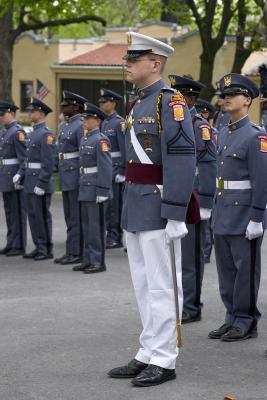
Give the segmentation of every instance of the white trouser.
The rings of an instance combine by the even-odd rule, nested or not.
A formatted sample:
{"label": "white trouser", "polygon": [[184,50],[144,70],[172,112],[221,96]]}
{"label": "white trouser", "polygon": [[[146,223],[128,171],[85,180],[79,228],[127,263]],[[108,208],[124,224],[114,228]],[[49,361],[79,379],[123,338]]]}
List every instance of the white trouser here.
{"label": "white trouser", "polygon": [[[125,232],[131,274],[141,318],[143,330],[140,336],[140,348],[135,358],[139,361],[156,365],[165,368],[174,369],[178,353],[177,342],[176,317],[173,285],[169,247],[166,242],[165,230],[154,230],[135,233]],[[182,316],[183,297],[182,292],[181,257],[181,241],[178,239],[174,241],[176,261],[177,282],[179,294],[179,301],[180,321]]]}

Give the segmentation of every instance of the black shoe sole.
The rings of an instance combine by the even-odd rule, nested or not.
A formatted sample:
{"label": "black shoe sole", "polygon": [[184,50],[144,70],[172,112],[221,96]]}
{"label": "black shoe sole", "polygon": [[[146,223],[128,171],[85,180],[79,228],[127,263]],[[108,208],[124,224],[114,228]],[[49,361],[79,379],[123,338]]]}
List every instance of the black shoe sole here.
{"label": "black shoe sole", "polygon": [[108,375],[110,378],[117,379],[129,379],[134,378],[141,372],[143,371],[138,372],[137,374],[127,375],[112,375],[108,373]]}
{"label": "black shoe sole", "polygon": [[199,317],[193,317],[189,320],[188,320],[183,321],[182,319],[182,323],[183,325],[186,324],[194,322],[198,322],[201,321],[202,317],[201,319],[201,316],[197,316]]}
{"label": "black shoe sole", "polygon": [[244,337],[240,338],[225,338],[221,337],[221,341],[224,342],[233,342],[246,340],[252,338],[256,338],[258,337],[258,333],[256,332],[250,332],[252,333],[247,333]]}
{"label": "black shoe sole", "polygon": [[140,387],[145,387],[156,386],[166,382],[172,380],[176,379],[176,374],[166,377],[159,382],[149,383],[135,382],[132,381],[131,383],[135,386]]}

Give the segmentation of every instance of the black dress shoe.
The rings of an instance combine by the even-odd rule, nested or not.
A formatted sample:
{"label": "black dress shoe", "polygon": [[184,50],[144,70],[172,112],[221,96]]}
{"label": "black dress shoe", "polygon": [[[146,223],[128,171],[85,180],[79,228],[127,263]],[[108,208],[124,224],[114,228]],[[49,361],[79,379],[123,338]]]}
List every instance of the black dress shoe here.
{"label": "black dress shoe", "polygon": [[182,324],[190,323],[192,322],[196,322],[201,320],[201,311],[196,314],[197,315],[192,315],[186,312],[183,312],[182,315]]}
{"label": "black dress shoe", "polygon": [[103,265],[90,265],[86,267],[83,271],[86,275],[87,274],[96,273],[106,271],[106,267],[103,263]]}
{"label": "black dress shoe", "polygon": [[60,263],[62,265],[77,264],[81,262],[82,261],[80,256],[69,255],[64,258],[63,259]]}
{"label": "black dress shoe", "polygon": [[82,264],[75,266],[71,269],[74,271],[84,271],[85,268],[89,267],[89,264],[87,263],[82,263]]}
{"label": "black dress shoe", "polygon": [[243,331],[241,328],[234,326],[233,325],[229,331],[224,334],[221,338],[221,341],[230,342],[244,340],[251,338],[255,338],[258,336],[257,329],[257,328],[247,331]]}
{"label": "black dress shoe", "polygon": [[12,249],[9,247],[5,247],[1,249],[0,250],[0,255],[4,255],[5,254]]}
{"label": "black dress shoe", "polygon": [[119,378],[117,379],[124,378],[133,378],[135,377],[149,365],[147,364],[139,361],[135,359],[132,359],[127,365],[115,368],[109,371],[108,374],[111,378]]}
{"label": "black dress shoe", "polygon": [[155,365],[149,364],[146,369],[145,369],[131,381],[132,384],[136,386],[143,386],[141,387],[153,386],[161,384],[169,380],[175,379],[176,377],[175,369],[166,369]]}
{"label": "black dress shoe", "polygon": [[106,249],[112,249],[121,248],[123,247],[122,243],[114,241],[108,240],[107,239],[106,245]]}
{"label": "black dress shoe", "polygon": [[232,326],[228,324],[225,323],[217,329],[212,331],[208,334],[208,337],[212,339],[219,339],[230,330]]}
{"label": "black dress shoe", "polygon": [[47,255],[43,254],[37,253],[34,258],[35,261],[41,261],[49,259],[52,259],[53,258],[53,254],[45,254]]}
{"label": "black dress shoe", "polygon": [[25,254],[25,250],[24,249],[12,248],[14,249],[10,249],[6,254],[6,256],[10,257],[15,256],[20,256]]}
{"label": "black dress shoe", "polygon": [[65,254],[62,256],[54,259],[54,263],[56,264],[60,264],[66,257],[69,257]]}
{"label": "black dress shoe", "polygon": [[28,259],[34,259],[34,258],[38,253],[37,249],[34,249],[32,252],[24,254],[23,257],[23,258]]}

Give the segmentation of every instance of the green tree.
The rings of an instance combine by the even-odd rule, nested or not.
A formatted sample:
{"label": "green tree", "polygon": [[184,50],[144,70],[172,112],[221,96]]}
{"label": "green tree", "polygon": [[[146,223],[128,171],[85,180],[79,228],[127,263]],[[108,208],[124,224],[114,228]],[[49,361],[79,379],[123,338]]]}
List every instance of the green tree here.
{"label": "green tree", "polygon": [[97,0],[81,0],[77,1],[69,0],[42,0],[38,1],[30,0],[0,0],[0,92],[0,99],[10,100],[12,91],[12,65],[14,44],[17,37],[22,33],[31,30],[35,31],[40,29],[56,27],[60,25],[66,25],[74,23],[94,21],[105,25],[105,20],[97,11]]}

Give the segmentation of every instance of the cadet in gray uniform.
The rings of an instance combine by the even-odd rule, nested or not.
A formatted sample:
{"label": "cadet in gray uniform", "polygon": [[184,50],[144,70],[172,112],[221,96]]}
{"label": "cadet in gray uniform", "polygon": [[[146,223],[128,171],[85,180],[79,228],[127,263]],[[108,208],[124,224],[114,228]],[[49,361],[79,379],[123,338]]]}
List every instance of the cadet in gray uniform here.
{"label": "cadet in gray uniform", "polygon": [[173,48],[160,41],[135,32],[127,32],[128,48],[126,59],[126,79],[137,86],[137,99],[126,121],[126,185],[123,198],[122,225],[125,232],[130,268],[143,328],[140,338],[140,347],[135,357],[126,365],[111,370],[108,375],[113,378],[133,378],[132,384],[136,386],[154,386],[175,378],[175,365],[178,354],[173,284],[170,258],[169,243],[173,241],[176,257],[177,285],[179,289],[179,312],[182,308],[181,265],[180,239],[187,234],[185,222],[187,207],[192,191],[196,165],[194,134],[190,114],[182,95],[164,84],[161,74],[168,56],[173,52]]}
{"label": "cadet in gray uniform", "polygon": [[204,269],[204,255],[206,232],[207,222],[210,218],[213,205],[213,200],[216,188],[216,150],[215,145],[212,139],[212,131],[208,121],[198,114],[194,105],[200,92],[205,86],[201,83],[190,78],[173,75],[169,75],[172,86],[180,91],[184,96],[187,104],[189,108],[192,119],[196,143],[197,161],[196,175],[194,185],[194,189],[197,194],[200,206],[200,215],[201,221],[194,225],[187,225],[188,235],[182,241],[182,270],[184,301],[182,323],[189,323],[201,320],[201,310],[202,306],[201,299],[201,292]]}
{"label": "cadet in gray uniform", "polygon": [[7,229],[7,242],[4,248],[0,250],[0,254],[4,254],[7,256],[16,256],[24,254],[26,245],[26,216],[24,202],[24,194],[20,183],[23,179],[24,175],[25,165],[26,148],[25,133],[22,127],[15,121],[15,114],[18,107],[12,103],[8,102],[0,102],[0,123],[3,124],[3,129],[0,130],[0,190],[3,194],[4,207]]}
{"label": "cadet in gray uniform", "polygon": [[80,145],[80,171],[79,194],[79,200],[81,203],[84,244],[83,262],[81,265],[73,267],[73,271],[82,271],[85,273],[94,273],[101,272],[106,270],[105,259],[105,218],[104,213],[105,209],[104,204],[107,200],[111,198],[112,188],[112,162],[110,152],[110,143],[108,138],[100,132],[99,126],[106,116],[99,108],[89,103],[85,103],[84,108],[84,120],[83,125],[85,132]]}
{"label": "cadet in gray uniform", "polygon": [[99,107],[104,113],[108,115],[103,122],[101,126],[101,132],[103,133],[109,138],[111,147],[110,152],[112,158],[113,172],[113,181],[112,185],[113,193],[113,198],[106,203],[106,214],[107,235],[106,248],[109,249],[118,248],[122,247],[122,232],[120,224],[121,222],[122,198],[122,191],[125,179],[125,139],[124,132],[125,124],[124,120],[116,111],[116,105],[119,100],[121,100],[122,96],[108,89],[101,89],[100,92],[101,96],[98,101]]}
{"label": "cadet in gray uniform", "polygon": [[[205,100],[198,97],[195,107],[198,113],[205,119],[210,123],[210,120],[213,116],[215,112],[215,108],[212,104]],[[210,259],[213,245],[214,242],[213,237],[213,233],[211,225],[211,221],[212,217],[207,221],[206,228],[205,243],[204,252],[204,256],[205,264],[210,263]],[[212,135],[214,138],[215,143],[216,143],[217,135],[217,130],[212,125],[211,127],[212,131]]]}
{"label": "cadet in gray uniform", "polygon": [[257,336],[257,324],[260,317],[260,313],[257,307],[257,298],[260,281],[261,261],[261,246],[263,235],[263,221],[267,198],[267,134],[259,127],[252,123],[247,115],[249,107],[253,99],[260,95],[256,84],[244,76],[235,73],[224,76],[220,81],[220,85],[224,101],[225,110],[231,114],[231,120],[228,127],[221,130],[218,139],[218,164],[217,187],[214,209],[214,218],[215,252],[218,274],[220,294],[226,310],[225,323],[219,328],[209,333],[210,339],[220,339],[224,341],[237,341]]}
{"label": "cadet in gray uniform", "polygon": [[37,261],[53,258],[52,250],[53,246],[52,241],[52,217],[50,212],[51,196],[54,190],[53,171],[55,163],[56,152],[53,134],[46,125],[45,118],[48,113],[52,112],[51,108],[37,98],[33,98],[28,108],[30,120],[33,122],[33,132],[29,141],[27,144],[26,167],[24,183],[25,199],[28,217],[32,238],[35,248],[32,252],[24,255],[24,258],[31,258]]}
{"label": "cadet in gray uniform", "polygon": [[218,89],[215,94],[218,96],[217,104],[220,108],[220,111],[218,111],[214,114],[213,125],[214,127],[218,132],[219,133],[221,129],[228,125],[228,124],[230,120],[230,114],[224,110],[224,99],[222,98],[222,94],[219,88]]}
{"label": "cadet in gray uniform", "polygon": [[83,135],[82,119],[80,113],[83,109],[83,104],[88,101],[83,97],[68,91],[63,91],[63,100],[61,104],[66,122],[61,123],[59,127],[58,146],[58,164],[60,187],[62,194],[64,214],[67,230],[66,249],[64,255],[54,260],[55,263],[59,263],[63,265],[79,263],[81,260],[83,246],[80,207],[78,199],[79,189],[79,148],[81,139]]}

